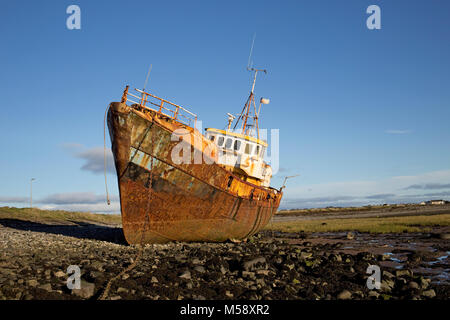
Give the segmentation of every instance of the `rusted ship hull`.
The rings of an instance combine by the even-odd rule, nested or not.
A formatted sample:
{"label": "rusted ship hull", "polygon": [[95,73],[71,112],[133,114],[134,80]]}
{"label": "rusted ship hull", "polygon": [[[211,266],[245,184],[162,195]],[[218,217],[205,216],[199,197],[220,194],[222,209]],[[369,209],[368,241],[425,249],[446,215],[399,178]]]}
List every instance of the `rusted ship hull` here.
{"label": "rusted ship hull", "polygon": [[[256,233],[266,225],[278,208],[282,196],[281,192],[274,189],[261,187],[242,180],[218,164],[173,163],[171,155],[172,150],[178,142],[171,139],[173,131],[183,126],[178,122],[155,112],[140,110],[129,107],[125,103],[113,102],[110,106],[107,119],[119,185],[122,220],[124,234],[128,243],[161,243],[173,241],[224,241],[228,239],[244,239]],[[193,137],[196,130],[191,130],[189,134]],[[193,154],[200,151],[193,148]],[[204,147],[207,140],[200,143]]]}

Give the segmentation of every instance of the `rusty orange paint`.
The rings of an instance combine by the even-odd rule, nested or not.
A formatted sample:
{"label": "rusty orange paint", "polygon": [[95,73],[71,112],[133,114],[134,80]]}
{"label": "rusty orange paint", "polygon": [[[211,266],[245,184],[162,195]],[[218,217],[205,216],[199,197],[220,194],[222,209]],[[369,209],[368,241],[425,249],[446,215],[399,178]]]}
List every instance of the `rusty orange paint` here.
{"label": "rusty orange paint", "polygon": [[[228,239],[244,239],[256,233],[267,224],[278,208],[283,193],[277,189],[263,187],[245,180],[245,177],[230,171],[217,163],[217,148],[198,131],[164,114],[137,106],[129,106],[123,101],[111,103],[108,113],[108,126],[112,144],[112,149],[118,178],[123,229],[126,240],[131,244],[139,243],[141,239],[145,243],[162,243],[170,241],[224,241]],[[172,133],[178,129],[185,129],[187,133],[183,138],[189,141],[201,138],[200,143],[192,145],[191,161],[197,151],[203,155],[206,148],[212,148],[210,159],[212,163],[175,163],[171,156],[172,150],[180,141],[172,141]]]}

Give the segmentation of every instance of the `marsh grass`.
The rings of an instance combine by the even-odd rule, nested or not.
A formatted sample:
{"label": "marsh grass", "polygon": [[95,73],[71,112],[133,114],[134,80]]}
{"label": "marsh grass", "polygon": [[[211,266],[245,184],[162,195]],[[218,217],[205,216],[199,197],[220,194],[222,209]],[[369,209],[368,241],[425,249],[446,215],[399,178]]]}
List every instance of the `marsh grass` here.
{"label": "marsh grass", "polygon": [[288,222],[271,222],[264,228],[270,230],[274,230],[286,232],[328,232],[351,231],[355,231],[373,233],[388,233],[417,232],[430,231],[433,226],[450,226],[450,214],[443,214],[439,215],[423,215],[395,217],[364,218],[329,219],[307,220]]}
{"label": "marsh grass", "polygon": [[376,210],[392,211],[396,209],[406,208],[408,207],[412,207],[412,205],[402,204],[394,204],[390,205],[370,205],[358,207],[333,207],[319,208],[301,209],[281,210],[277,212],[277,215],[300,215],[330,213],[346,213],[363,212],[367,211]]}
{"label": "marsh grass", "polygon": [[58,210],[43,210],[36,208],[32,209],[28,208],[0,207],[0,219],[15,219],[27,221],[44,222],[84,222],[89,223],[89,222],[109,224],[121,224],[121,218],[120,214],[101,214],[86,212],[74,212]]}

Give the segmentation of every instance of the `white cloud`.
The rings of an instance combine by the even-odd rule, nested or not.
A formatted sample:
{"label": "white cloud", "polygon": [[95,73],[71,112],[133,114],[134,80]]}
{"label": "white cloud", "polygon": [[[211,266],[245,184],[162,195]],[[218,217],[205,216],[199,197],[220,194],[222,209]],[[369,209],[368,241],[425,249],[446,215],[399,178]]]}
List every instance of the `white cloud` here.
{"label": "white cloud", "polygon": [[[107,201],[105,200],[107,195],[97,195],[91,192],[73,192],[71,193],[64,193],[52,194],[44,198],[37,201],[37,203],[48,204],[66,205],[81,204],[95,204]],[[111,196],[110,199],[112,200],[119,198],[116,196]]]}
{"label": "white cloud", "polygon": [[[52,194],[40,199],[37,199],[33,201],[34,206],[46,210],[56,210],[79,211],[84,211],[102,213],[120,213],[120,206],[119,197],[116,195],[110,195],[111,205],[108,206],[106,202],[106,195],[100,195],[90,192],[70,192],[68,193],[64,193]],[[29,204],[29,198],[25,197],[16,197],[12,196],[4,197],[0,197],[0,203],[4,203],[9,205],[22,203]]]}
{"label": "white cloud", "polygon": [[[98,174],[99,173],[104,173],[104,147],[95,147],[84,151],[80,152],[75,155],[78,158],[85,160],[85,164],[80,169],[88,171]],[[106,168],[106,172],[116,174],[114,163],[113,155],[110,149],[107,147],[106,154],[106,162],[107,160]]]}
{"label": "white cloud", "polygon": [[[349,181],[300,186],[291,188],[287,187],[285,190],[285,195],[280,207],[294,208],[309,207],[364,205],[369,204],[386,203],[418,202],[435,197],[450,199],[450,188],[447,188],[450,180],[450,170],[442,170],[411,176],[398,176],[385,179],[364,181]],[[431,188],[414,189],[409,187],[416,185],[423,186],[431,186]],[[435,191],[437,186],[444,187],[438,192],[429,192]]]}
{"label": "white cloud", "polygon": [[11,196],[0,196],[0,203],[28,203],[30,202],[30,198],[29,197]]}
{"label": "white cloud", "polygon": [[111,201],[111,205],[107,205],[106,201],[102,203],[93,203],[95,204],[90,203],[68,204],[47,204],[39,207],[40,209],[47,210],[55,210],[78,211],[88,212],[101,213],[120,213],[120,203],[117,201]]}
{"label": "white cloud", "polygon": [[[104,147],[95,147],[87,149],[82,145],[77,143],[66,143],[61,146],[70,152],[75,157],[81,159],[85,161],[81,168],[82,170],[89,171],[96,174],[100,174],[104,173]],[[114,174],[116,173],[113,155],[111,149],[107,147],[106,150],[106,172]]]}

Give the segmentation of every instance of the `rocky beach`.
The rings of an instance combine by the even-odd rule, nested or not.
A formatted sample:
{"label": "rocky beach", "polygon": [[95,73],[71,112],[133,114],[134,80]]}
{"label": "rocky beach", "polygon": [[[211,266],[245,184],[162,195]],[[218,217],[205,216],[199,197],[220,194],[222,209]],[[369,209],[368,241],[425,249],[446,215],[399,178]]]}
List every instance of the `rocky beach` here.
{"label": "rocky beach", "polygon": [[[373,235],[354,232],[350,233],[316,234],[263,231],[246,242],[234,243],[179,243],[146,245],[136,267],[113,282],[106,298],[110,300],[133,299],[165,300],[170,299],[204,300],[209,299],[293,300],[376,299],[386,300],[409,299],[448,299],[450,295],[448,277],[450,241],[444,238],[448,230],[439,229],[440,237],[433,233],[397,235]],[[126,244],[120,227],[116,226],[80,222],[48,223],[6,219],[0,219],[0,299],[7,300],[64,299],[99,299],[108,281],[132,263],[137,256],[140,248]],[[381,289],[368,290],[366,283],[369,276],[367,269],[371,265],[381,266]],[[72,265],[79,266],[81,273],[81,289],[70,290],[67,286],[67,268]],[[407,244],[416,244],[420,241],[426,242],[423,246],[417,245],[408,247]],[[403,243],[394,243],[394,238]]]}

